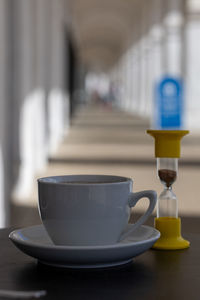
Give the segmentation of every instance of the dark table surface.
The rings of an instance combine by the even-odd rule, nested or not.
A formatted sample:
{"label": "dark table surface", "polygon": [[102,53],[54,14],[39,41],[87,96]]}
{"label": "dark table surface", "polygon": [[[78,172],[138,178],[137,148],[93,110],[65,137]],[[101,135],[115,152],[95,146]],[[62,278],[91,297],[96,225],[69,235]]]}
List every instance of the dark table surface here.
{"label": "dark table surface", "polygon": [[185,218],[181,220],[183,224],[182,230],[183,236],[191,241],[191,248],[184,250],[168,251],[154,250],[150,250],[135,258],[131,264],[121,267],[109,269],[85,270],[79,270],[61,269],[48,267],[38,264],[36,260],[24,254],[17,249],[8,238],[9,233],[14,229],[4,229],[0,230],[0,289],[19,290],[47,290],[47,295],[41,299],[55,299],[59,300],[66,299],[86,300],[123,299],[123,300],[144,299],[152,300],[159,299],[189,299],[193,300],[200,299],[200,218]]}

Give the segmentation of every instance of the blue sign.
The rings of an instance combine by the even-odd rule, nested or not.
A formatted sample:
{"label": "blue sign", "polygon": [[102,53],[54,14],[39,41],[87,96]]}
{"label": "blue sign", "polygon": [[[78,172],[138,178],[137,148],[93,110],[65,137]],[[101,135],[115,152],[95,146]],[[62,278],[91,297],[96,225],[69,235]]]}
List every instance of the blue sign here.
{"label": "blue sign", "polygon": [[183,85],[181,80],[174,78],[168,77],[163,78],[156,87],[156,127],[160,129],[180,129],[181,126],[182,128],[183,102]]}

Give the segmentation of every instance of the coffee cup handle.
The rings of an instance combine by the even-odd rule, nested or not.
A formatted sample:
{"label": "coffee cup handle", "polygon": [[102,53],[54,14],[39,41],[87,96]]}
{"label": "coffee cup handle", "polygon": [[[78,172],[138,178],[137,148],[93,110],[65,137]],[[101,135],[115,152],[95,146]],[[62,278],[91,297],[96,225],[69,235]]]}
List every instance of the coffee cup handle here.
{"label": "coffee cup handle", "polygon": [[149,204],[148,208],[145,213],[145,214],[140,217],[134,224],[130,225],[130,229],[123,234],[122,235],[120,238],[120,240],[122,240],[128,236],[129,236],[132,231],[133,231],[145,222],[152,213],[155,207],[157,199],[157,194],[155,191],[151,190],[147,190],[138,192],[134,193],[131,193],[129,197],[128,203],[130,207],[134,207],[138,201],[142,198],[148,198],[149,200]]}

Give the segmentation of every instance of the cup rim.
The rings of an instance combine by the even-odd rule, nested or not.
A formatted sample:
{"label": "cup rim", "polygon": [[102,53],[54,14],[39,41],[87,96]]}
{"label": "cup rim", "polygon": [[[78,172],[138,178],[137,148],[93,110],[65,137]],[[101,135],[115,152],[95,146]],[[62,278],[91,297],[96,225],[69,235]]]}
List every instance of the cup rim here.
{"label": "cup rim", "polygon": [[[130,182],[133,182],[133,179],[127,177],[114,175],[94,174],[73,174],[71,175],[61,175],[42,177],[37,179],[37,182],[41,184],[53,185],[70,186],[90,186],[92,182],[75,182],[77,177],[80,180],[84,178],[87,180],[92,179],[90,178],[102,179],[106,180],[106,178],[112,180],[113,178],[113,181],[105,182],[97,182],[93,181],[91,186],[99,185],[97,186],[110,185],[112,184],[117,185],[122,184]],[[72,180],[68,182],[63,182],[63,180],[67,180],[67,178],[74,178],[74,183]]]}

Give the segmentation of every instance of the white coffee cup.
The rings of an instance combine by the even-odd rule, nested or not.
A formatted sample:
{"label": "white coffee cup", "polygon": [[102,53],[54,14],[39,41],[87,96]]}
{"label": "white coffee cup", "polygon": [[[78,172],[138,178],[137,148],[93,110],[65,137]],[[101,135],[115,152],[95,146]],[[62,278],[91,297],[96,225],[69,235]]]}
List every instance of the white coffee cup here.
{"label": "white coffee cup", "polygon": [[[156,204],[156,192],[149,190],[132,193],[133,180],[125,177],[102,175],[68,175],[64,176],[57,176],[42,178],[38,179],[39,203],[39,210],[42,221],[48,233],[55,245],[89,246],[114,244],[127,236],[134,230],[144,223],[151,214]],[[128,223],[131,209],[143,197],[149,198],[149,206],[144,215],[138,219],[136,223],[131,225],[130,228],[126,234],[122,234]]]}

